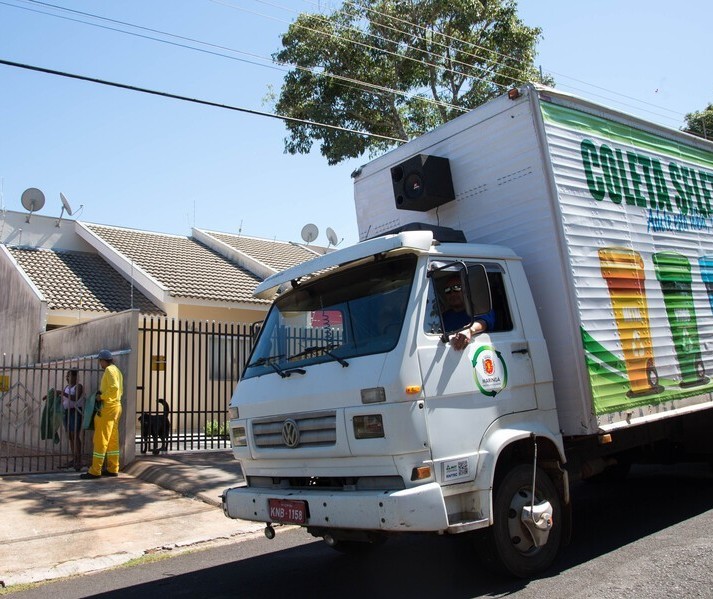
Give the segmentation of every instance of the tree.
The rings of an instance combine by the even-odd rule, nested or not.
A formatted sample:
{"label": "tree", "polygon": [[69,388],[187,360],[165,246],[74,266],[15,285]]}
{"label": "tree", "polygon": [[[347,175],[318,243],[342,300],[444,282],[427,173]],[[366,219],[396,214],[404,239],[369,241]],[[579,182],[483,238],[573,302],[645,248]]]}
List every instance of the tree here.
{"label": "tree", "polygon": [[685,115],[686,126],[682,128],[683,131],[694,135],[708,139],[713,139],[713,104],[709,103],[705,110],[691,113]]}
{"label": "tree", "polygon": [[[437,126],[505,91],[510,87],[541,78],[534,66],[535,46],[542,33],[540,29],[525,26],[516,15],[516,0],[345,0],[342,7],[327,15],[301,14],[282,37],[283,48],[272,57],[292,68],[285,77],[276,107],[279,114],[296,119],[333,125],[334,130],[303,122],[287,121],[289,136],[285,141],[285,151],[292,154],[309,152],[314,142],[319,139],[321,152],[331,165],[367,152],[375,154]],[[345,131],[338,128],[370,132],[382,139]]]}

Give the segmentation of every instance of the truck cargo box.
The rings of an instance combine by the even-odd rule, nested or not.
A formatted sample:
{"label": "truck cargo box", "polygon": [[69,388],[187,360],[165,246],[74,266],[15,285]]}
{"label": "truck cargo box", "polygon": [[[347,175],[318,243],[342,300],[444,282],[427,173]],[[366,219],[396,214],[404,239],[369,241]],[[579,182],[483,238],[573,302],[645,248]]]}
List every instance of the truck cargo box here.
{"label": "truck cargo box", "polygon": [[712,406],[713,341],[713,144],[546,88],[528,86],[490,102],[373,161],[354,173],[356,212],[361,241],[416,221],[463,230],[468,241],[508,246],[522,256],[549,350],[563,435],[591,434]]}

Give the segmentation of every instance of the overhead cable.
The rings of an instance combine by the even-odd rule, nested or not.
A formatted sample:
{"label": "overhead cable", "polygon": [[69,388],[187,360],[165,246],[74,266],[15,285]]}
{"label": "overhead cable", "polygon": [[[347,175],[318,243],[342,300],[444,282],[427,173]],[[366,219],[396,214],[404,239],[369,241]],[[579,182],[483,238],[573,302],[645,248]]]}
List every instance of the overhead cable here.
{"label": "overhead cable", "polygon": [[275,61],[271,58],[200,40],[109,18],[91,13],[71,9],[37,0],[20,0],[22,1],[105,21],[124,26],[134,28],[152,33],[206,46],[229,52],[240,54],[264,61],[269,64],[264,64],[189,45],[104,25],[89,22],[74,18],[19,6],[0,1],[0,4],[71,21],[162,43],[263,67],[287,72],[289,68],[305,71],[319,77],[331,78],[339,81],[343,81],[362,86],[376,95],[391,94],[411,99],[415,99],[454,110],[467,111],[461,107],[445,102],[353,78],[334,74],[327,71],[320,71],[315,67],[306,67],[285,62]]}
{"label": "overhead cable", "polygon": [[401,143],[408,140],[323,123],[239,107],[170,93],[86,76],[25,64],[0,59],[0,64],[13,67],[99,84],[173,99],[230,110],[296,123],[325,128]]}

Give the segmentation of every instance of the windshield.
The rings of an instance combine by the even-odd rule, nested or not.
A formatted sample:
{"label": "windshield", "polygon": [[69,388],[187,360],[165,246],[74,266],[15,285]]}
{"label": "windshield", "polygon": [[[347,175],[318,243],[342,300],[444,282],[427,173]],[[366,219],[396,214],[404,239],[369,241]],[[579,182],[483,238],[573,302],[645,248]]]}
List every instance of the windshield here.
{"label": "windshield", "polygon": [[411,254],[373,262],[336,273],[311,283],[306,283],[278,298],[271,309],[261,331],[256,347],[244,372],[244,379],[275,372],[284,376],[311,364],[335,361],[346,367],[350,358],[370,354],[387,352],[396,347],[402,328],[416,264],[416,256]]}

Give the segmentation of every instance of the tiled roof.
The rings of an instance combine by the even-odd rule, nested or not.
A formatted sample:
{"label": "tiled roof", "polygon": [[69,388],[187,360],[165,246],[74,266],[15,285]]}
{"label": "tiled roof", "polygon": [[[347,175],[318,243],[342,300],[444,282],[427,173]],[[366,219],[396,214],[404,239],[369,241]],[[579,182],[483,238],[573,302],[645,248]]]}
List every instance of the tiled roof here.
{"label": "tiled roof", "polygon": [[258,260],[264,264],[278,271],[294,266],[318,256],[322,252],[316,251],[311,251],[300,245],[287,242],[262,239],[208,231],[209,235],[238,250]]}
{"label": "tiled roof", "polygon": [[[47,300],[49,309],[94,312],[112,313],[130,309],[132,305],[132,292],[130,283],[98,255],[89,253],[8,247],[10,253]],[[133,293],[133,307],[146,314],[161,313],[163,312],[139,291],[134,288]]]}
{"label": "tiled roof", "polygon": [[261,278],[243,268],[228,261],[219,254],[196,240],[186,237],[84,223],[84,226],[166,287],[172,296],[197,299],[230,302],[247,302],[257,304],[269,304],[268,300],[255,299],[252,294]]}

